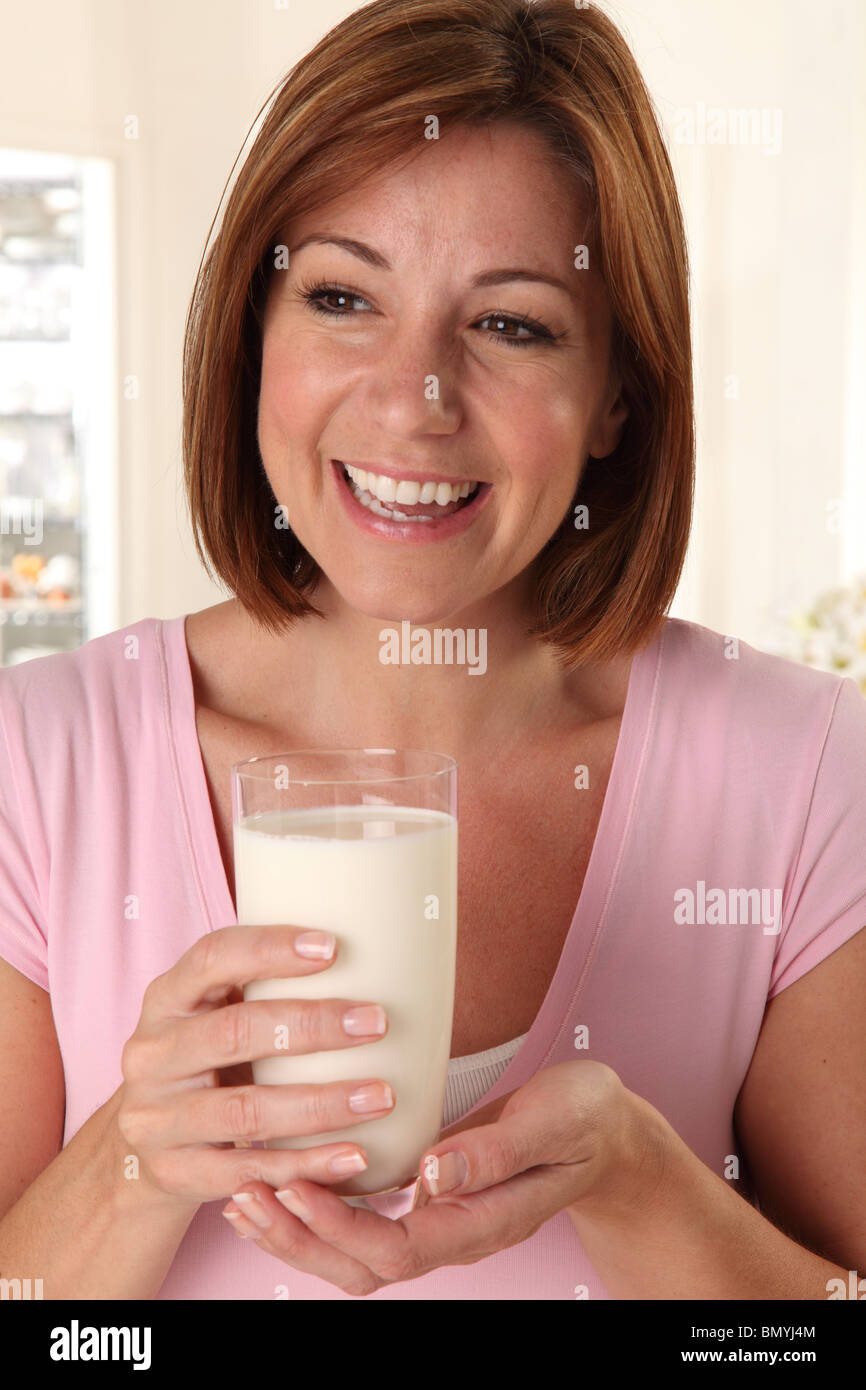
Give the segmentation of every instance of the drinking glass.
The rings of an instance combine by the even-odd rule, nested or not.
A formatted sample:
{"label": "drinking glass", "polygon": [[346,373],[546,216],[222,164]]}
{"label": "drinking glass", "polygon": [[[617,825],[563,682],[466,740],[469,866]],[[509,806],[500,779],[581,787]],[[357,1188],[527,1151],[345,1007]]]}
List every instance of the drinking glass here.
{"label": "drinking glass", "polygon": [[278,1032],[275,1055],[252,1062],[254,1082],[263,1086],[381,1078],[392,1086],[395,1104],[390,1113],[331,1132],[268,1140],[267,1147],[302,1149],[346,1140],[363,1146],[370,1164],[362,1173],[328,1187],[342,1196],[361,1196],[399,1190],[417,1176],[420,1158],[440,1134],[453,1019],[457,922],[457,762],[447,755],[416,749],[303,749],[239,762],[232,767],[233,834],[237,916],[239,924],[281,924],[331,931],[338,941],[332,966],[312,976],[250,981],[244,988],[244,1000],[336,998],[382,1004],[388,1018],[387,1034],[373,1042],[299,1055],[278,1055],[289,1039]]}

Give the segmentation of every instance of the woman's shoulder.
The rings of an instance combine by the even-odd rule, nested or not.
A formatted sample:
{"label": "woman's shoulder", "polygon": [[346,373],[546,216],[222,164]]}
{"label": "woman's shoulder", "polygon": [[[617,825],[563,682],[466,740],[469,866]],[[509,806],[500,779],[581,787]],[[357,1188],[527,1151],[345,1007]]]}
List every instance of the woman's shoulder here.
{"label": "woman's shoulder", "polygon": [[[846,702],[858,694],[866,718],[866,700],[856,683],[842,673],[835,673],[809,666],[758,648],[734,634],[727,634],[695,622],[668,617],[663,636],[664,661],[663,669],[671,686],[676,686],[694,707],[731,713],[733,702],[741,717],[751,710],[757,717],[762,714],[783,722],[790,718],[795,722],[807,712],[829,712],[845,690]],[[854,709],[860,708],[855,698]]]}
{"label": "woman's shoulder", "polygon": [[730,777],[738,784],[765,782],[767,786],[789,786],[805,778],[810,786],[820,767],[833,769],[838,784],[860,776],[866,779],[866,697],[852,678],[815,668],[760,650],[744,640],[694,622],[669,618],[664,628],[655,680],[657,739],[670,763],[683,760],[696,778]]}
{"label": "woman's shoulder", "polygon": [[74,650],[41,656],[0,668],[0,713],[8,725],[12,723],[20,734],[26,729],[38,739],[59,728],[73,729],[83,721],[94,723],[109,709],[116,711],[150,698],[151,682],[159,673],[162,629],[166,626],[160,619],[144,618],[130,625],[92,638]]}

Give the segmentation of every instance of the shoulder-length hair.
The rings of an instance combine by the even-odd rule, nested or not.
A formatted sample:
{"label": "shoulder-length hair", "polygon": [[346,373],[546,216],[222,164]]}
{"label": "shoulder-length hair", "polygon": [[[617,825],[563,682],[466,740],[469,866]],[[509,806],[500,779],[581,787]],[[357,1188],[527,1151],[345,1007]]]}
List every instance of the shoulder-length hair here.
{"label": "shoulder-length hair", "polygon": [[587,459],[572,505],[586,504],[589,526],[577,530],[572,507],[534,561],[536,615],[528,634],[553,644],[564,667],[635,650],[653,638],[675,593],[688,545],[694,490],[694,430],[687,248],[674,176],[648,91],[621,32],[598,8],[561,0],[373,0],[332,29],[268,96],[269,110],[232,189],[218,235],[199,269],[187,317],[183,362],[183,469],[196,547],[209,575],[222,581],[261,625],[272,632],[317,610],[305,596],[321,569],[291,531],[274,523],[280,510],[264,471],[257,441],[263,314],[281,229],[290,221],[346,193],[403,156],[414,155],[431,113],[442,128],[517,121],[537,131],[575,178],[587,217],[586,243],[604,282],[613,317],[612,359],[629,412],[618,446],[606,459]]}

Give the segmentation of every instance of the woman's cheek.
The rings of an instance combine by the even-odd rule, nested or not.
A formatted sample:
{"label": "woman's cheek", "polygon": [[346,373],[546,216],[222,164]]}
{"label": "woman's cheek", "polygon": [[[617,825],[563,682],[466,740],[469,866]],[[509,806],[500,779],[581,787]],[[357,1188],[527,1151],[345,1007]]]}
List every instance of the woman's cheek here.
{"label": "woman's cheek", "polygon": [[259,428],[262,439],[282,443],[293,439],[298,445],[315,447],[318,436],[318,423],[328,411],[335,395],[335,378],[332,370],[313,355],[299,354],[296,347],[290,352],[276,347],[263,354],[259,403]]}
{"label": "woman's cheek", "polygon": [[575,414],[574,403],[558,403],[555,399],[540,402],[537,397],[531,404],[527,401],[524,409],[515,413],[514,419],[519,422],[519,434],[516,441],[512,433],[511,455],[517,460],[516,471],[533,490],[543,491],[550,497],[553,510],[564,508],[574,494],[586,450],[585,446],[586,422]]}

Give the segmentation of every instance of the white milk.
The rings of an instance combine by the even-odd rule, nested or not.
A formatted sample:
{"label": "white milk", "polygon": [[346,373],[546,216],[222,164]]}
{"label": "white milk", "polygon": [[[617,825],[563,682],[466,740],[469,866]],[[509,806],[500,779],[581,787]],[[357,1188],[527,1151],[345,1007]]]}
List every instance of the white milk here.
{"label": "white milk", "polygon": [[382,1004],[388,1019],[388,1033],[374,1041],[322,1052],[268,1057],[252,1063],[255,1084],[316,1083],[380,1078],[392,1086],[395,1104],[391,1113],[335,1131],[267,1141],[267,1148],[307,1148],[343,1140],[361,1144],[370,1164],[361,1174],[327,1186],[339,1194],[369,1194],[402,1187],[417,1174],[419,1159],[440,1135],[453,1018],[457,917],[457,821],[445,812],[379,805],[283,811],[248,817],[233,828],[238,923],[281,924],[332,931],[338,940],[334,964],[311,976],[252,982],[245,987],[244,998],[336,998]]}

